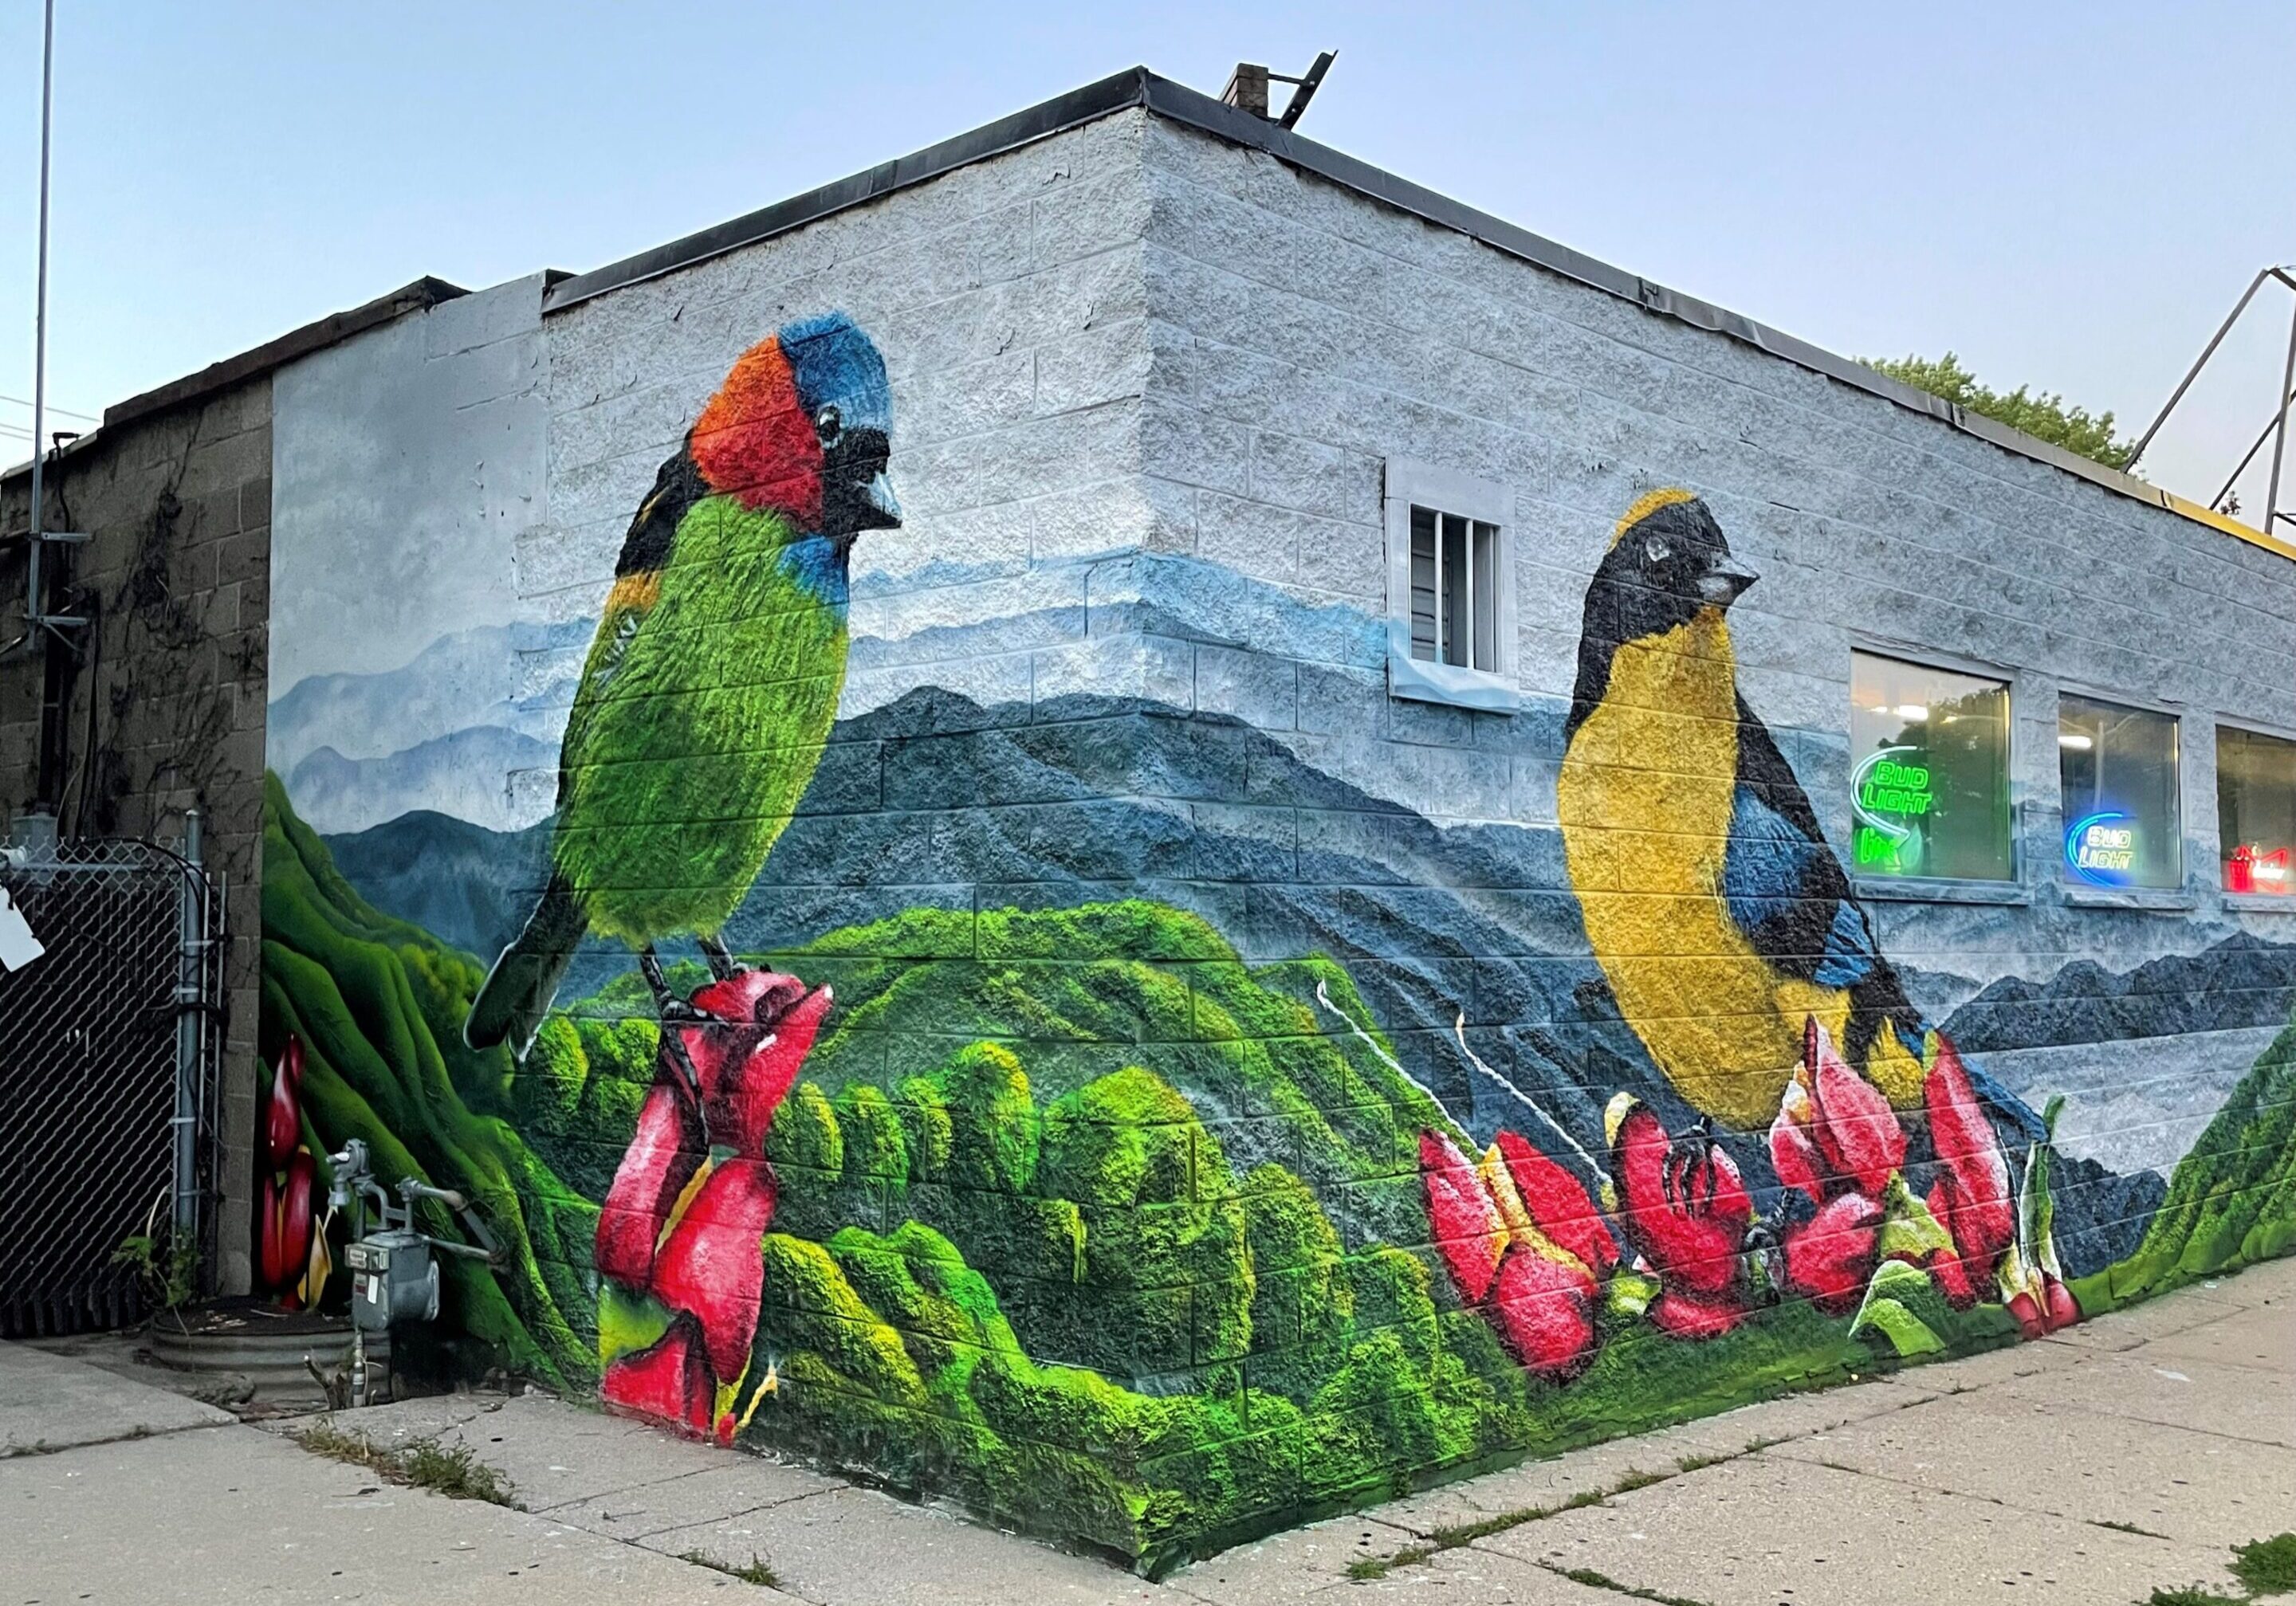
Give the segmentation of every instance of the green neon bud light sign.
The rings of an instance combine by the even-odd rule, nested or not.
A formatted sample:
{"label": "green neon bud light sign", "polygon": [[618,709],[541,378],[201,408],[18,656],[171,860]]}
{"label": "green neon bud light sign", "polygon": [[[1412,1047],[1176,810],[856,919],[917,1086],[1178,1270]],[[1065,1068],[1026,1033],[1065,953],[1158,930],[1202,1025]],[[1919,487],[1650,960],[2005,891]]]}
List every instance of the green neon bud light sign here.
{"label": "green neon bud light sign", "polygon": [[1910,745],[1885,746],[1860,761],[1850,778],[1855,819],[1854,854],[1857,863],[1908,873],[1919,864],[1922,844],[1913,822],[1928,817],[1934,801],[1929,766],[1902,761],[1902,756],[1915,755],[1921,750]]}

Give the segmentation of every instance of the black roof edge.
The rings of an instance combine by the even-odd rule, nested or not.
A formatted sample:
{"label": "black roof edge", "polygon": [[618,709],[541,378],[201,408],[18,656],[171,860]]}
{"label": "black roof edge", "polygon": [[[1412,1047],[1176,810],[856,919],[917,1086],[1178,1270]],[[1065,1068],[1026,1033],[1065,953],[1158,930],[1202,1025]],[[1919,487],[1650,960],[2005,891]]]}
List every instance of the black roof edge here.
{"label": "black roof edge", "polygon": [[1630,301],[1654,314],[1726,336],[2120,495],[2198,521],[2280,554],[2296,559],[2296,546],[2223,514],[1929,394],[1764,324],[1627,272],[1153,73],[1137,65],[911,154],[596,269],[554,282],[545,292],[544,315],[800,228],[812,222],[1078,126],[1136,107],[1237,145],[1258,149],[1288,164],[1567,278]]}
{"label": "black roof edge", "polygon": [[465,289],[427,274],[360,306],[330,315],[189,375],[107,407],[102,423],[110,428],[187,403],[260,375],[374,326],[468,294]]}
{"label": "black roof edge", "polygon": [[[100,423],[49,457],[51,462],[96,447],[100,432],[189,404],[265,374],[289,363],[381,324],[471,293],[463,288],[427,274],[360,306],[334,313],[291,331],[269,341],[106,408]],[[0,471],[0,485],[29,479],[29,460]]]}
{"label": "black roof edge", "polygon": [[543,310],[545,316],[597,296],[630,286],[779,235],[832,215],[1075,127],[1145,103],[1152,74],[1136,66],[920,151],[591,271],[577,274],[546,289]]}

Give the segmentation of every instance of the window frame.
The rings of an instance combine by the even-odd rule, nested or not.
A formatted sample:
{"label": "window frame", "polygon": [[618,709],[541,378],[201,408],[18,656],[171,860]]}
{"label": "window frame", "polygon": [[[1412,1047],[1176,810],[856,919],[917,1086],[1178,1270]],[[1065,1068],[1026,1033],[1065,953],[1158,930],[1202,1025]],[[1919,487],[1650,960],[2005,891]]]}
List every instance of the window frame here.
{"label": "window frame", "polygon": [[[2057,684],[2058,711],[2052,744],[2059,819],[2054,867],[2056,879],[2068,893],[2085,899],[2177,900],[2186,894],[2192,865],[2185,848],[2193,801],[2186,794],[2191,774],[2186,709],[2183,705],[2136,696],[2079,681],[2061,679]],[[2177,878],[2172,883],[2155,886],[2103,883],[2084,879],[2067,860],[2064,842],[2072,824],[2063,783],[2062,751],[2055,738],[2062,733],[2063,701],[2068,698],[2170,719],[2176,733],[2175,775]]]}
{"label": "window frame", "polygon": [[[1391,696],[1494,713],[1513,714],[1520,705],[1514,522],[1512,495],[1505,486],[1438,465],[1405,458],[1389,458],[1384,464],[1383,504],[1387,581],[1389,690]],[[1461,516],[1470,521],[1468,569],[1472,577],[1472,525],[1484,523],[1494,529],[1494,632],[1490,670],[1473,668],[1473,644],[1470,643],[1466,666],[1418,659],[1412,655],[1412,510],[1415,505],[1438,513],[1438,550],[1441,545],[1441,515]]]}
{"label": "window frame", "polygon": [[1854,837],[1857,819],[1854,794],[1844,794],[1852,847],[1841,856],[1859,897],[1897,901],[2006,904],[2025,904],[2031,899],[2026,879],[2024,742],[2019,732],[2019,715],[2029,695],[2022,672],[2013,666],[1927,649],[1854,629],[1849,632],[1849,663],[1843,681],[1845,734],[1855,714],[1856,660],[1860,656],[1886,660],[1913,668],[1999,683],[2005,697],[2004,772],[2008,791],[2005,825],[2009,848],[2007,872],[2004,877],[1972,878],[1933,875],[1891,875],[1860,867],[1855,861]]}
{"label": "window frame", "polygon": [[2221,839],[2223,769],[2221,758],[2223,733],[2227,730],[2296,745],[2296,728],[2218,711],[2210,714],[2210,823],[2215,830],[2215,888],[2227,906],[2244,910],[2296,914],[2296,888],[2287,892],[2235,891],[2225,884],[2226,845]]}

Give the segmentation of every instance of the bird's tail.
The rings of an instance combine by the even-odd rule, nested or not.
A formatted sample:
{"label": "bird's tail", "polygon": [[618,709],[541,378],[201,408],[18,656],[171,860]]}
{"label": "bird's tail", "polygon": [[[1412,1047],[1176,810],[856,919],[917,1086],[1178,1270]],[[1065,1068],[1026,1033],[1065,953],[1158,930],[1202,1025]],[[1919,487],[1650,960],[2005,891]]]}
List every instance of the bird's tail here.
{"label": "bird's tail", "polygon": [[552,1004],[560,983],[587,929],[587,919],[570,883],[554,873],[523,930],[496,962],[471,1006],[463,1028],[463,1040],[474,1051],[509,1042],[515,1058],[522,1061]]}

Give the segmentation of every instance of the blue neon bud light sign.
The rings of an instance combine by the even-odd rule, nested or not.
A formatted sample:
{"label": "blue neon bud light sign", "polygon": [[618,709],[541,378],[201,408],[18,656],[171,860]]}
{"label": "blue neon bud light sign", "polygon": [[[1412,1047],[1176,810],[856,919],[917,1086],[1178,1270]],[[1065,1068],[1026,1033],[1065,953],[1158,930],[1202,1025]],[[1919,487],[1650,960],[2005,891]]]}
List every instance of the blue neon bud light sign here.
{"label": "blue neon bud light sign", "polygon": [[2087,815],[2075,822],[2066,832],[2063,852],[2068,867],[2078,876],[2096,885],[2124,886],[2131,879],[2137,850],[2137,831],[2129,815],[2120,811],[2103,811]]}

